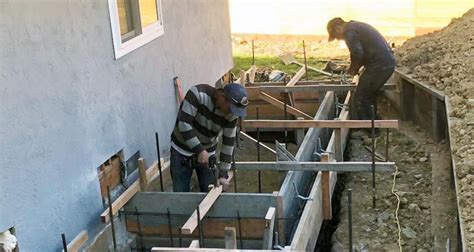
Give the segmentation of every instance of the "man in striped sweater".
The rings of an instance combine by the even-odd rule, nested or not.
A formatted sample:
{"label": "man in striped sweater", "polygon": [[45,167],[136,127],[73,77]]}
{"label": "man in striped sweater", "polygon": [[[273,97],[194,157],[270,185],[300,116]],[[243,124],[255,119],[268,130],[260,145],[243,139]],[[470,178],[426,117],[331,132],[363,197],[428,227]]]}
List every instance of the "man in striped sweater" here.
{"label": "man in striped sweater", "polygon": [[[248,103],[248,96],[244,87],[240,84],[232,83],[227,85],[222,89],[217,89],[206,84],[202,84],[191,87],[181,104],[173,132],[171,136],[171,154],[170,161],[173,190],[177,192],[189,192],[191,179],[193,170],[196,170],[201,192],[207,192],[209,184],[214,183],[228,188],[227,173],[231,166],[231,161],[234,148],[234,139],[236,134],[238,117],[245,117]],[[216,174],[209,168],[216,160],[215,155],[218,138],[222,131],[222,147],[220,153],[220,160]]]}

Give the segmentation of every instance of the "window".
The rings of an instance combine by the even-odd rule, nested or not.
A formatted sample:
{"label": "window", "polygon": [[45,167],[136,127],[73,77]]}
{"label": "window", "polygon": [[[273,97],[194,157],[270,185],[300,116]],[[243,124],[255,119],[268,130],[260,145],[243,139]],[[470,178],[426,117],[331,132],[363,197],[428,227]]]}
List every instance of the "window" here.
{"label": "window", "polygon": [[161,0],[108,0],[112,32],[115,57],[117,59],[164,34],[161,7]]}

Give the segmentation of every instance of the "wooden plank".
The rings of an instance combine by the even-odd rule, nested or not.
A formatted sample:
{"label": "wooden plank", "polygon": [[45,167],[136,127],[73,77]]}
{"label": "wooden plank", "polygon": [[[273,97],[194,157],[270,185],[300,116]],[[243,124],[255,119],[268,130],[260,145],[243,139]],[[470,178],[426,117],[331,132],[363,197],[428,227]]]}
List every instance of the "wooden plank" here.
{"label": "wooden plank", "polygon": [[68,252],[75,252],[80,251],[81,247],[88,241],[88,233],[86,230],[82,230],[67,246],[67,248]]}
{"label": "wooden plank", "polygon": [[199,244],[199,240],[192,240],[192,241],[189,246],[189,248],[200,248]]}
{"label": "wooden plank", "polygon": [[[214,188],[210,191],[199,205],[200,216],[200,220],[202,220],[222,192],[222,186],[219,186]],[[193,212],[193,213],[186,223],[183,225],[182,229],[182,233],[185,234],[190,234],[194,231],[198,224],[198,221],[197,210]]]}
{"label": "wooden plank", "polygon": [[138,161],[139,182],[140,190],[142,191],[146,191],[147,184],[147,179],[145,167],[145,163],[143,158],[139,158]]}
{"label": "wooden plank", "polygon": [[288,87],[294,86],[297,82],[301,79],[305,72],[305,68],[303,67],[301,67],[290,80],[286,85]]}
{"label": "wooden plank", "polygon": [[[249,140],[255,143],[259,142],[254,138],[242,131],[240,131],[239,135],[243,136]],[[273,153],[274,154],[276,154],[276,151],[261,142],[260,141],[260,146],[264,148],[266,150]]]}
{"label": "wooden plank", "polygon": [[103,166],[101,166],[101,170],[98,175],[99,178],[101,195],[104,198],[108,197],[107,196],[107,184],[111,189],[120,183],[120,162],[121,162],[119,157],[114,158],[109,160],[109,165]]}
{"label": "wooden plank", "polygon": [[250,69],[249,78],[249,83],[254,83],[256,72],[256,65],[252,65]]}
{"label": "wooden plank", "polygon": [[262,249],[267,250],[271,250],[273,247],[273,233],[275,221],[276,214],[276,210],[274,207],[270,207],[265,217],[265,228],[263,240],[263,244]]}
{"label": "wooden plank", "polygon": [[[314,71],[315,71],[324,75],[328,76],[332,76],[332,74],[323,70],[307,65],[307,69]],[[303,66],[306,66],[302,63],[297,61],[293,61],[293,63],[297,64],[297,65],[305,67]]]}
{"label": "wooden plank", "polygon": [[241,70],[240,73],[240,79],[239,77],[240,82],[239,83],[244,86],[245,86],[246,80],[246,72],[243,70]]}
{"label": "wooden plank", "polygon": [[[333,91],[338,92],[355,91],[357,85],[345,84],[316,84],[314,85],[297,85],[289,87],[285,86],[274,86],[276,85],[268,86],[261,86],[257,87],[262,91],[269,92],[321,92]],[[397,85],[392,84],[385,84],[380,90],[395,90]]]}
{"label": "wooden plank", "polygon": [[[339,120],[341,121],[333,120],[245,120],[243,123],[246,128],[335,128],[371,128],[371,120]],[[398,120],[375,120],[375,128],[398,128]]]}
{"label": "wooden plank", "polygon": [[234,227],[226,227],[224,231],[225,233],[225,248],[228,249],[237,249],[236,234],[236,228]]}
{"label": "wooden plank", "polygon": [[[260,98],[273,105],[281,110],[284,110],[285,108],[284,109],[285,104],[277,99],[264,92],[260,92]],[[298,117],[303,117],[307,119],[312,119],[312,117],[301,111],[287,104],[287,112]]]}
{"label": "wooden plank", "polygon": [[[252,162],[236,162],[234,167],[238,170],[259,170],[263,171],[268,170],[277,171],[325,171],[348,172],[370,172],[372,162],[353,161],[349,162],[305,162],[289,161],[267,162],[269,161],[256,162],[250,161]],[[375,162],[375,172],[393,172],[395,164],[394,162]]]}
{"label": "wooden plank", "polygon": [[433,96],[442,101],[444,101],[445,97],[444,93],[439,91],[432,87],[426,84],[421,82],[414,79],[410,76],[409,75],[402,72],[397,69],[395,71],[396,75],[397,74],[403,79],[411,83],[411,84],[415,84],[418,87],[429,93]]}
{"label": "wooden plank", "polygon": [[334,131],[335,140],[334,142],[335,152],[336,161],[341,162],[343,161],[343,151],[342,146],[341,129],[339,128],[335,128]]}
{"label": "wooden plank", "polygon": [[[324,220],[331,220],[332,218],[332,205],[331,201],[330,184],[330,172],[328,171],[323,171],[322,174],[321,186],[322,194],[323,216]],[[321,162],[329,162],[329,154],[324,152],[321,156]]]}
{"label": "wooden plank", "polygon": [[[139,181],[135,181],[132,185],[129,186],[127,190],[120,195],[112,204],[113,215],[115,215],[121,208],[125,206],[125,205],[140,189]],[[158,169],[158,163],[156,160],[146,171],[148,185],[154,181],[160,175]],[[109,214],[109,207],[100,215],[102,223],[107,223],[110,221]],[[162,166],[163,178],[165,178],[166,173],[170,174],[169,173],[169,161],[166,161]],[[167,180],[163,180],[164,183]],[[163,159],[162,162],[163,164]]]}

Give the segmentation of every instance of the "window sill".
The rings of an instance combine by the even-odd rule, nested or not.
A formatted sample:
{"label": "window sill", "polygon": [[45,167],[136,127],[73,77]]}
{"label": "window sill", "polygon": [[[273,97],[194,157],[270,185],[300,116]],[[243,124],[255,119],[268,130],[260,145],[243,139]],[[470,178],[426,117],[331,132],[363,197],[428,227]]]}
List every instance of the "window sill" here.
{"label": "window sill", "polygon": [[155,25],[151,25],[150,27],[146,27],[143,32],[142,34],[123,43],[120,43],[119,48],[114,48],[115,54],[115,58],[116,60],[124,56],[138,48],[142,46],[163,35],[164,34],[164,30],[162,25],[158,25],[158,23]]}

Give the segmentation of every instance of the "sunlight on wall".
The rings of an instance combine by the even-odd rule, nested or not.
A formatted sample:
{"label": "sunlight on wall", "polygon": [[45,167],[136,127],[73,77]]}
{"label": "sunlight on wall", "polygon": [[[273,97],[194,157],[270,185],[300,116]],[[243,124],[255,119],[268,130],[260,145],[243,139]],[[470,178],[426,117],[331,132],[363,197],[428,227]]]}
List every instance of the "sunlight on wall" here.
{"label": "sunlight on wall", "polygon": [[447,25],[452,18],[460,16],[470,8],[474,7],[473,0],[399,0],[395,1],[367,0],[352,1],[348,0],[229,0],[231,19],[231,25],[232,33],[255,34],[280,34],[303,35],[327,35],[326,26],[327,22],[334,17],[341,17],[346,20],[356,20],[366,22],[376,27],[386,36],[413,36],[418,33],[440,28]]}

